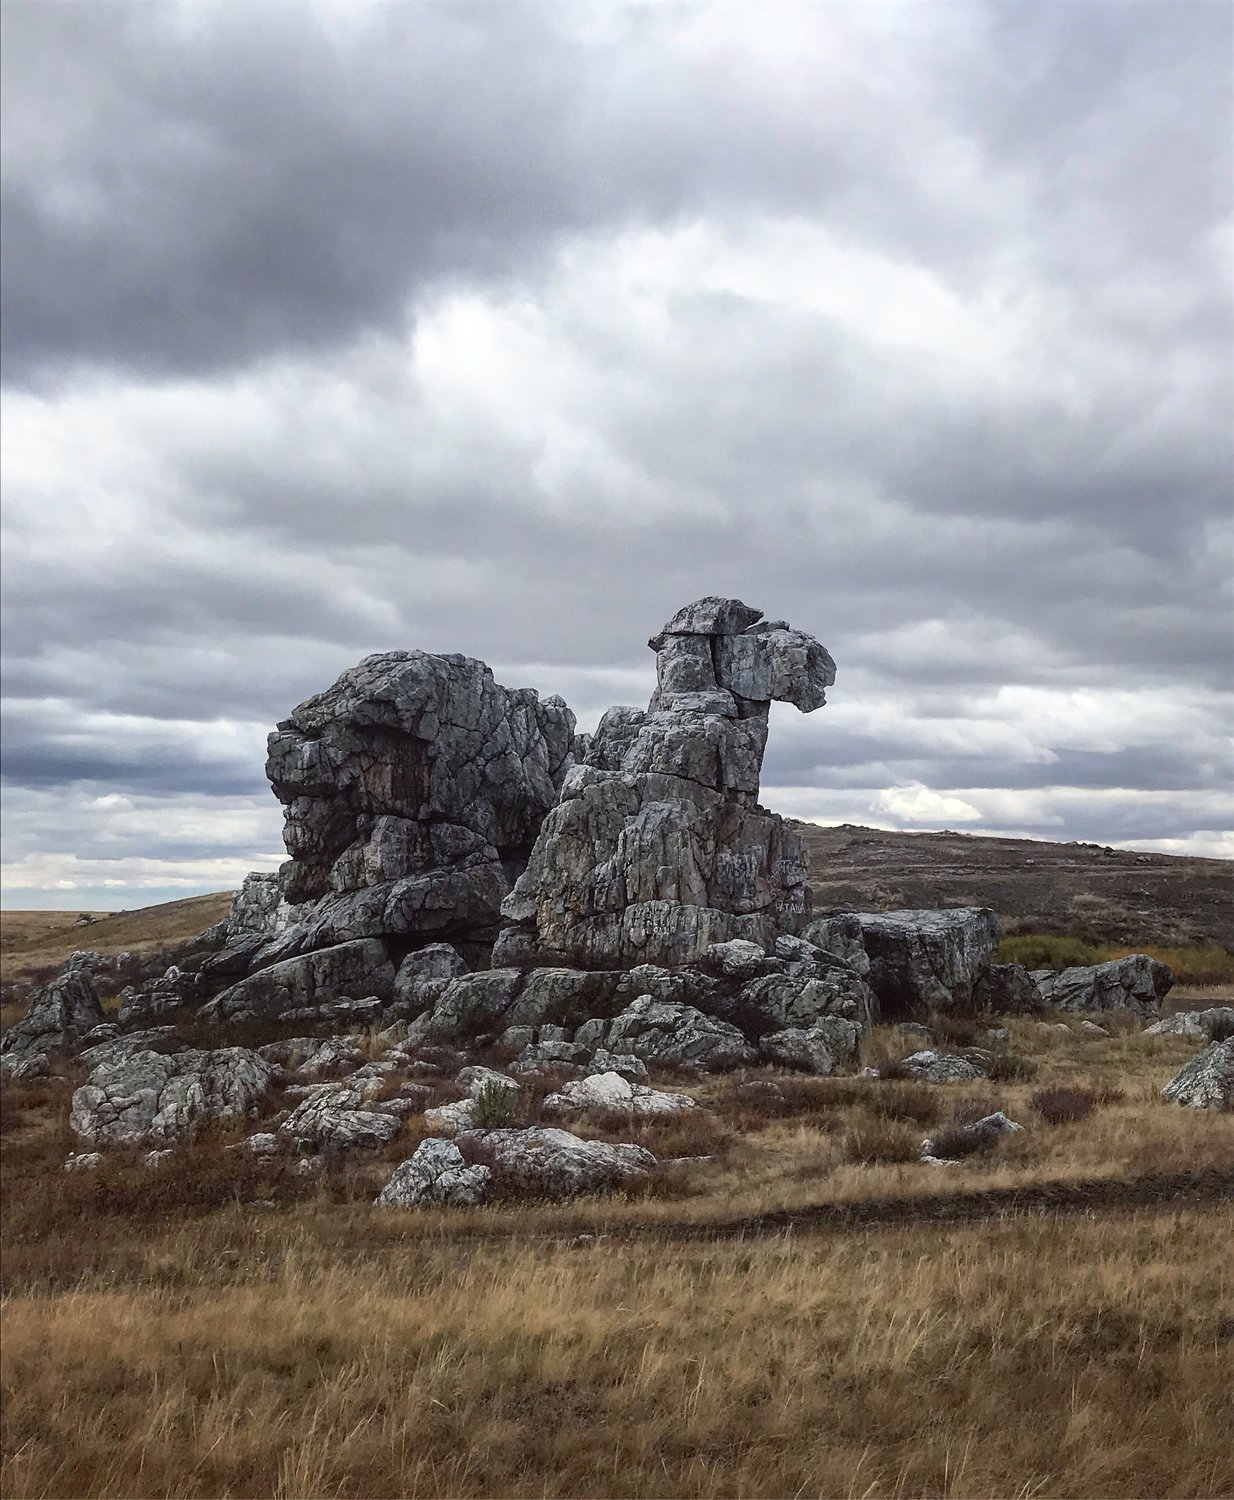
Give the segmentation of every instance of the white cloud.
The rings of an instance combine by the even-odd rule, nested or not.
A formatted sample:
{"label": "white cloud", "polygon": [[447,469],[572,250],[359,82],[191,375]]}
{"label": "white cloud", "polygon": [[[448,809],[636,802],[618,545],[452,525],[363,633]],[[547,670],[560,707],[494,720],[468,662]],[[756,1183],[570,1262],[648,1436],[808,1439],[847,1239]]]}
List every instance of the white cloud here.
{"label": "white cloud", "polygon": [[916,823],[961,822],[979,821],[982,815],[978,809],[962,799],[935,792],[918,781],[904,786],[889,788],[878,795],[870,806],[872,811],[890,816],[898,821]]}

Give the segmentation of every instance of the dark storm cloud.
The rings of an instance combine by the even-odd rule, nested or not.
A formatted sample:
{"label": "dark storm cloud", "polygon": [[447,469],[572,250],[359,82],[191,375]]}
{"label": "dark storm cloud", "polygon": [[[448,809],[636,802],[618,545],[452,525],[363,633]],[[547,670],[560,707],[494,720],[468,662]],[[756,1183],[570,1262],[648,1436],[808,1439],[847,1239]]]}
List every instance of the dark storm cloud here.
{"label": "dark storm cloud", "polygon": [[5,760],[17,887],[82,886],[116,878],[167,891],[181,878],[222,885],[277,850],[278,812],[261,778],[265,729],[365,653],[399,647],[464,651],[494,663],[500,681],[562,693],[589,726],[609,702],[646,702],[653,670],[643,639],[686,598],[739,594],[825,639],[841,667],[827,710],[776,716],[764,778],[769,802],[804,816],[1013,828],[1060,838],[1205,840],[1228,824],[1231,513],[1231,12],[1220,5],[1050,3],[778,7],[501,4],[92,5],[14,0],[4,8]]}

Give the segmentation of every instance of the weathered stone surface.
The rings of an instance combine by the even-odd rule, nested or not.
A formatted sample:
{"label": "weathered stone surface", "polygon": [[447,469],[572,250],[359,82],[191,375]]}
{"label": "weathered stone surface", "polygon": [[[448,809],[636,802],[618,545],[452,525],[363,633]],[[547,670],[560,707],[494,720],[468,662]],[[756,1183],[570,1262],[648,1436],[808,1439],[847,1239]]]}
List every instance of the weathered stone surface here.
{"label": "weathered stone surface", "polygon": [[908,1077],[922,1081],[934,1083],[951,1083],[970,1082],[987,1076],[984,1070],[975,1060],[951,1054],[941,1054],[929,1049],[908,1056],[901,1061],[900,1067]]}
{"label": "weathered stone surface", "polygon": [[466,1152],[480,1154],[505,1186],[529,1195],[554,1199],[609,1189],[647,1176],[656,1168],[656,1159],[648,1150],[632,1144],[613,1144],[583,1139],[557,1127],[528,1129],[470,1131],[459,1138],[459,1145]]}
{"label": "weathered stone surface", "polygon": [[266,967],[222,992],[201,1010],[204,1019],[222,1021],[253,1017],[278,1017],[325,1005],[327,1014],[336,1009],[340,994],[359,994],[389,1001],[393,994],[395,972],[382,941],[369,937],[304,954]]}
{"label": "weathered stone surface", "polygon": [[[937,1165],[950,1164],[991,1148],[1006,1135],[1022,1132],[1024,1127],[1013,1121],[1002,1111],[997,1111],[952,1132],[949,1149],[934,1138],[926,1138],[922,1143],[920,1159],[925,1163]],[[956,1152],[957,1145],[962,1154]]]}
{"label": "weathered stone surface", "polygon": [[747,1025],[774,1030],[811,1027],[819,1018],[831,1016],[853,1021],[863,1035],[877,1020],[878,1002],[868,985],[856,975],[840,967],[813,977],[793,974],[773,975],[747,982],[738,993],[733,1013]]}
{"label": "weathered stone surface", "polygon": [[1234,1034],[1234,1007],[1219,1006],[1195,1011],[1180,1012],[1156,1022],[1145,1029],[1145,1035],[1179,1035],[1198,1042],[1225,1040]]}
{"label": "weathered stone surface", "polygon": [[989,971],[1000,938],[997,918],[989,909],[959,908],[935,910],[902,910],[880,913],[857,913],[864,946],[870,960],[869,984],[879,998],[884,1015],[924,1013],[929,1010],[970,1011],[977,1007],[979,980]]}
{"label": "weathered stone surface", "polygon": [[1045,1009],[1046,1002],[1036,982],[1027,969],[1017,964],[993,964],[983,973],[979,974],[974,986],[974,1009],[1002,1015],[1031,1014]]}
{"label": "weathered stone surface", "polygon": [[615,1071],[594,1074],[566,1083],[560,1091],[544,1098],[543,1108],[547,1114],[566,1115],[591,1111],[619,1111],[642,1116],[663,1117],[698,1109],[697,1102],[687,1095],[656,1090],[629,1081]]}
{"label": "weathered stone surface", "polygon": [[254,1052],[233,1046],[213,1051],[188,1050],[170,1055],[146,1051],[97,1065],[86,1084],[74,1091],[69,1126],[81,1140],[93,1146],[163,1144],[188,1135],[208,1121],[244,1118],[265,1099],[273,1083],[272,1066]]}
{"label": "weathered stone surface", "polygon": [[805,854],[799,838],[777,817],[756,806],[769,700],[793,701],[807,711],[821,705],[835,665],[819,643],[776,622],[759,628],[759,612],[734,600],[708,598],[682,609],[650,643],[657,654],[657,687],[648,711],[617,707],[605,715],[540,831],[528,865],[501,909],[512,929],[499,940],[500,955],[589,969],[616,969],[644,962],[676,967],[702,959],[709,949],[739,940],[769,950],[779,934],[796,930],[808,912]]}
{"label": "weathered stone surface", "polygon": [[1225,1110],[1234,1109],[1234,1037],[1223,1041],[1211,1043],[1187,1063],[1164,1088],[1162,1092],[1165,1099],[1190,1108]]}
{"label": "weathered stone surface", "polygon": [[860,977],[867,979],[870,971],[870,959],[864,944],[861,918],[857,913],[843,912],[817,917],[803,927],[800,936],[814,946],[838,958]]}
{"label": "weathered stone surface", "polygon": [[434,943],[407,955],[398,968],[394,983],[394,1002],[410,1016],[418,1014],[431,1007],[434,991],[433,982],[442,981],[447,982],[467,973],[467,964],[455,948],[448,944]]}
{"label": "weathered stone surface", "polygon": [[1128,1009],[1146,1020],[1155,1020],[1162,1000],[1173,986],[1173,972],[1166,964],[1147,955],[1135,954],[1093,966],[1073,967],[1038,978],[1038,987],[1046,1004],[1065,1010],[1087,1010]]}
{"label": "weathered stone surface", "polygon": [[104,1157],[101,1152],[89,1152],[85,1153],[73,1153],[65,1161],[63,1169],[66,1173],[83,1173],[96,1170],[103,1165]]}
{"label": "weathered stone surface", "polygon": [[837,1067],[855,1061],[863,1030],[856,1021],[836,1016],[823,1016],[807,1027],[790,1028],[764,1036],[759,1042],[759,1053],[763,1060],[774,1065],[823,1076],[833,1073]]}
{"label": "weathered stone surface", "polygon": [[334,1151],[379,1146],[392,1140],[402,1128],[402,1121],[390,1113],[375,1108],[373,1102],[380,1086],[377,1080],[347,1081],[318,1085],[296,1107],[279,1128],[278,1135],[300,1152]]}
{"label": "weathered stone surface", "polygon": [[541,701],[533,690],[501,688],[483,663],[466,657],[410,651],[374,655],[343,674],[332,687],[301,704],[270,738],[267,774],[285,810],[285,841],[292,860],[282,879],[285,896],[297,903],[343,894],[378,891],[383,901],[347,904],[349,935],[383,935],[395,932],[472,936],[479,928],[495,926],[496,904],[509,888],[502,861],[525,859],[570,762],[575,721],[560,698]]}
{"label": "weathered stone surface", "polygon": [[469,1166],[454,1143],[444,1140],[431,1138],[422,1142],[411,1157],[400,1165],[374,1202],[375,1207],[404,1209],[436,1205],[469,1206],[482,1202],[487,1192],[491,1177],[490,1169],[484,1165]]}
{"label": "weathered stone surface", "polygon": [[94,1028],[107,1021],[85,968],[73,965],[71,959],[64,969],[33,997],[26,1016],[10,1028],[0,1040],[0,1068],[5,1076],[17,1079],[30,1079],[45,1076],[50,1072],[51,1059],[56,1053],[74,1051]]}
{"label": "weathered stone surface", "polygon": [[578,1029],[575,1042],[606,1048],[609,1052],[631,1054],[651,1066],[670,1066],[722,1071],[752,1062],[756,1054],[738,1028],[680,1003],[660,1001],[644,994],[608,1023],[597,1021]]}
{"label": "weathered stone surface", "polygon": [[353,1073],[365,1063],[365,1054],[354,1037],[345,1035],[325,1038],[309,1037],[294,1037],[258,1048],[259,1055],[272,1064],[277,1064],[301,1079],[321,1080]]}

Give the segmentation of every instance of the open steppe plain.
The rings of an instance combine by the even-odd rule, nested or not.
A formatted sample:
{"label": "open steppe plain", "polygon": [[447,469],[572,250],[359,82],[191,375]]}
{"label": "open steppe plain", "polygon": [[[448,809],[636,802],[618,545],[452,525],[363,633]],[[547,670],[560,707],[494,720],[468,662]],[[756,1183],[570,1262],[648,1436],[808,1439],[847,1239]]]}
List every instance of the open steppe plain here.
{"label": "open steppe plain", "polygon": [[[762,1070],[704,1080],[661,1074],[652,1083],[693,1093],[708,1111],[667,1123],[595,1118],[580,1133],[647,1144],[664,1165],[651,1187],[565,1205],[513,1202],[469,1210],[376,1212],[371,1198],[427,1131],[416,1117],[390,1145],[300,1177],[285,1158],[265,1162],[225,1152],[244,1131],[215,1134],[179,1151],[174,1170],[147,1171],[137,1153],[118,1153],[96,1174],[64,1174],[70,1083],[3,1089],[3,1492],[6,1497],[121,1496],[1227,1496],[1234,1493],[1229,1401],[1234,1374],[1234,1115],[1177,1108],[1159,1094],[1197,1044],[1116,1022],[1108,1039],[1083,1032],[1077,1015],[1010,1020],[1003,1080],[942,1087],[888,1078],[810,1079]],[[1027,1127],[988,1155],[937,1168],[916,1160],[922,1136],[998,1107]],[[1085,1097],[1088,1112],[1051,1124],[1038,1101],[1051,1089]],[[910,1044],[887,1026],[866,1039],[863,1060],[887,1065]],[[1227,984],[1172,993],[1166,1010],[1232,1002]],[[72,946],[96,946],[97,926],[66,937]],[[523,1118],[535,1120],[542,1095],[529,1089]]]}

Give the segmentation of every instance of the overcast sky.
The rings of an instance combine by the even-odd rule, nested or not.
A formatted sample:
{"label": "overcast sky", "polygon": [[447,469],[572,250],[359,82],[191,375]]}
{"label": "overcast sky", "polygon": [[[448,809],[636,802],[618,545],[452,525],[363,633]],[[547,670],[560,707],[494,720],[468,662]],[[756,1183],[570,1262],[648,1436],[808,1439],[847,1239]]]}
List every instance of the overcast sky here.
{"label": "overcast sky", "polygon": [[733,594],[821,638],[839,663],[829,706],[810,716],[776,710],[762,798],[779,811],[830,822],[1014,832],[1170,851],[1231,854],[1232,429],[1232,16],[1226,0],[604,4],[583,0],[193,4],[8,0],[3,9],[5,904],[122,907],[227,887],[282,858],[279,809],[263,778],[265,732],[296,703],[371,651],[414,647],[482,656],[505,684],[562,693],[587,728],[611,702],[645,703],[654,673],[646,638],[680,605],[704,593]]}

